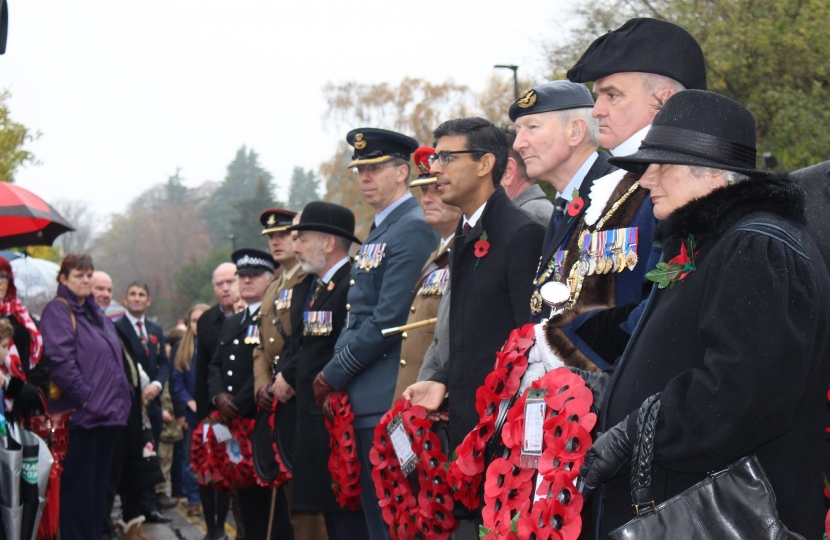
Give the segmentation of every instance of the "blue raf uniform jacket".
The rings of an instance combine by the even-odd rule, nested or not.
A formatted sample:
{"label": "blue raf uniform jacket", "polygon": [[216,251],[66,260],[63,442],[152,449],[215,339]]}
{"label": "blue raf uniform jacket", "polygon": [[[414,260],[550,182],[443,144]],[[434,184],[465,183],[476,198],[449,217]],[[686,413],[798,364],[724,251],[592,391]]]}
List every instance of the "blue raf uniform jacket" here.
{"label": "blue raf uniform jacket", "polygon": [[428,257],[439,240],[438,236],[424,221],[423,213],[416,199],[412,197],[403,202],[384,219],[368,236],[362,250],[375,245],[386,244],[377,268],[361,269],[358,260],[351,270],[351,285],[347,298],[347,323],[336,344],[334,356],[323,370],[325,378],[335,390],[347,390],[354,415],[354,428],[359,429],[373,427],[381,415],[387,411],[392,400],[398,374],[401,344],[401,335],[383,338],[381,331],[386,328],[404,325],[407,320],[413,285]]}

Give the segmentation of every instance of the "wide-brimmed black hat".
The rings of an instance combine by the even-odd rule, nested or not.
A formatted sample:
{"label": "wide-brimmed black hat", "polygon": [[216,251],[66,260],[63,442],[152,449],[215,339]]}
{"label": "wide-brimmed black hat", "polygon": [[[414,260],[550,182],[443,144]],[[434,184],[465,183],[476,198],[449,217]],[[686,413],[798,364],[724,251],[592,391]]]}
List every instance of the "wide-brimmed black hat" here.
{"label": "wide-brimmed black hat", "polygon": [[292,221],[296,214],[297,213],[288,210],[271,208],[262,212],[259,219],[263,227],[261,234],[263,235],[275,232],[282,232],[292,225]]}
{"label": "wide-brimmed black hat", "polygon": [[686,90],[678,93],[669,98],[654,120],[651,128],[636,153],[628,156],[611,158],[608,163],[642,176],[651,163],[672,163],[728,170],[751,176],[764,176],[768,173],[756,169],[756,123],[752,113],[736,101],[715,93],[701,90]]}
{"label": "wide-brimmed black hat", "polygon": [[350,240],[358,244],[362,244],[361,240],[354,236],[355,220],[353,212],[348,208],[332,203],[320,201],[316,201],[308,204],[303,210],[298,224],[286,229],[290,231],[316,231],[336,235]]}
{"label": "wide-brimmed black hat", "polygon": [[671,23],[648,18],[635,18],[626,22],[623,26],[596,39],[572,68],[566,74],[570,81],[580,83],[595,81],[612,74],[624,72],[641,72],[662,75],[680,82],[687,89],[706,89],[706,72],[703,52],[696,40],[684,29]]}
{"label": "wide-brimmed black hat", "polygon": [[546,112],[565,110],[579,108],[591,108],[595,105],[591,93],[586,86],[565,80],[558,80],[541,84],[529,90],[510,105],[508,115],[514,123],[518,117]]}
{"label": "wide-brimmed black hat", "polygon": [[267,271],[272,273],[280,266],[273,258],[270,253],[254,248],[241,248],[233,252],[231,257],[237,268],[237,274],[260,274]]}
{"label": "wide-brimmed black hat", "polygon": [[349,167],[383,163],[397,157],[409,161],[411,155],[419,145],[415,139],[399,133],[383,129],[373,128],[359,128],[348,132],[346,139],[349,144],[355,148]]}

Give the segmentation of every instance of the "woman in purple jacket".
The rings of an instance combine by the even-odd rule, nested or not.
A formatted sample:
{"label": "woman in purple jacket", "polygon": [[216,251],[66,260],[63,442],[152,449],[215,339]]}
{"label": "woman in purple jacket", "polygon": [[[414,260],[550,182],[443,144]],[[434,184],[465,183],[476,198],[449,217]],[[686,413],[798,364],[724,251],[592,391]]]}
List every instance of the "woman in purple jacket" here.
{"label": "woman in purple jacket", "polygon": [[126,424],[131,402],[131,388],[124,373],[121,347],[113,324],[96,305],[91,292],[91,280],[94,269],[91,256],[83,254],[70,254],[64,259],[59,272],[57,297],[44,307],[41,323],[45,352],[52,360],[51,378],[61,391],[61,397],[52,403],[54,411],[71,410],[69,444],[63,464],[64,470],[61,481],[60,530],[62,540],[100,540],[104,517],[116,429]]}

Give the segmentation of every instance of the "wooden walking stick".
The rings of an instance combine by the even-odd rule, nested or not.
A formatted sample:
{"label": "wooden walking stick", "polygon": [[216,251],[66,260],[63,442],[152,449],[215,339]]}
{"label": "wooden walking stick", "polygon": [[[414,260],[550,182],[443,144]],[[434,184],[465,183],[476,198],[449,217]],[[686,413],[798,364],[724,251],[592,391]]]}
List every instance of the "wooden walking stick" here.
{"label": "wooden walking stick", "polygon": [[273,487],[271,495],[271,501],[269,517],[266,540],[270,540],[272,531],[274,512],[275,514],[275,503],[277,491],[278,487]]}

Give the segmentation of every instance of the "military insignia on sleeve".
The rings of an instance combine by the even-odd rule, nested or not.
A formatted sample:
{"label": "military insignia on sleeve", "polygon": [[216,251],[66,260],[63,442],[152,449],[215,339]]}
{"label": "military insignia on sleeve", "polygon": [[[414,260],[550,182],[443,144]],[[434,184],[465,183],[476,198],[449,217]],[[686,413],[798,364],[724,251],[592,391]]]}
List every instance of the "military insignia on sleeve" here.
{"label": "military insignia on sleeve", "polygon": [[516,103],[518,107],[525,109],[531,107],[535,104],[537,100],[537,94],[532,88],[525,93],[525,95],[518,99]]}
{"label": "military insignia on sleeve", "polygon": [[333,329],[332,321],[334,316],[331,311],[306,311],[303,315],[304,321],[303,336],[326,336],[330,335]]}
{"label": "military insignia on sleeve", "polygon": [[293,290],[294,289],[291,288],[281,291],[275,303],[275,310],[280,311],[290,309]]}
{"label": "military insignia on sleeve", "polygon": [[354,148],[357,150],[363,150],[367,146],[367,142],[363,140],[364,137],[362,133],[357,133],[355,136]]}
{"label": "military insignia on sleeve", "polygon": [[382,262],[385,251],[386,243],[380,244],[365,244],[361,246],[355,258],[355,266],[368,272],[372,269],[377,268]]}

